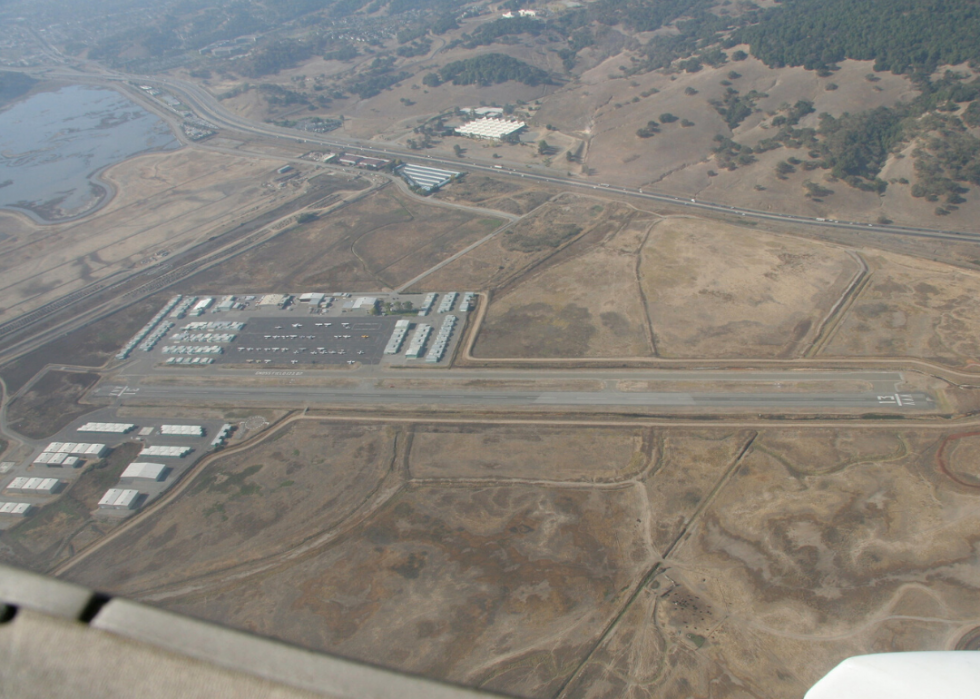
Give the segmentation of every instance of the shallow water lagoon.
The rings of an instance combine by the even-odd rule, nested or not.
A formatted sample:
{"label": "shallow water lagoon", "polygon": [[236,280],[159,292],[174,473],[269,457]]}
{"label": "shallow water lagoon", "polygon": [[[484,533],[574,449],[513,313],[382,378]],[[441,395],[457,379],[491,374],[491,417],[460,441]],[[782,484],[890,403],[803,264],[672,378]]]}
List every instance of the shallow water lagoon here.
{"label": "shallow water lagoon", "polygon": [[179,143],[165,122],[113,90],[84,86],[68,86],[53,91],[37,93],[0,113],[0,206],[28,212],[36,219],[58,221],[90,213],[106,202],[110,194],[107,185],[98,181],[98,174],[107,167],[144,151],[176,149]]}

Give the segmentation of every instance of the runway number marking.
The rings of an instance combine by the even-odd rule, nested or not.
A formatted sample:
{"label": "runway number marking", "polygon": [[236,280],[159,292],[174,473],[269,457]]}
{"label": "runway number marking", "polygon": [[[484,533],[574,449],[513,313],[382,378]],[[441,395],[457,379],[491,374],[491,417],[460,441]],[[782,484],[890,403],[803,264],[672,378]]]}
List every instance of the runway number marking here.
{"label": "runway number marking", "polygon": [[121,397],[135,395],[139,390],[139,388],[132,389],[127,385],[125,386],[119,386],[115,387],[110,391],[110,395],[114,397]]}
{"label": "runway number marking", "polygon": [[894,394],[892,395],[878,395],[877,397],[879,404],[886,405],[893,405],[897,407],[915,407],[915,401],[913,395],[909,394]]}

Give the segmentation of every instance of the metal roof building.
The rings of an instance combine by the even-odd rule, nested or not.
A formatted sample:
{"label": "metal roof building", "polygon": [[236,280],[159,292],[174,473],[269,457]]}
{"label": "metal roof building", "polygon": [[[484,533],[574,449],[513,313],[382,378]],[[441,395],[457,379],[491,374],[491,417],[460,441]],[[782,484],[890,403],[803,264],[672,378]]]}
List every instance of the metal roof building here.
{"label": "metal roof building", "polygon": [[165,425],[160,425],[160,434],[165,435],[196,436],[203,436],[204,432],[204,428],[199,425]]}
{"label": "metal roof building", "polygon": [[456,132],[460,135],[478,139],[499,140],[506,136],[520,131],[526,127],[525,121],[511,121],[498,118],[484,117],[455,128]]}
{"label": "metal roof building", "polygon": [[109,489],[98,503],[99,508],[115,510],[124,510],[133,509],[140,493],[136,490],[126,489]]}
{"label": "metal roof building", "polygon": [[182,458],[192,451],[192,447],[180,446],[147,446],[140,452],[140,456],[152,456],[165,457]]}
{"label": "metal roof building", "polygon": [[143,479],[157,481],[161,481],[165,479],[168,468],[165,464],[145,462],[133,462],[121,473],[120,478]]}
{"label": "metal roof building", "polygon": [[432,326],[427,324],[419,324],[410,342],[406,355],[411,358],[417,358],[421,355],[432,330]]}
{"label": "metal roof building", "polygon": [[26,516],[32,508],[32,505],[28,503],[1,502],[0,505],[0,514],[7,514],[21,516]]}
{"label": "metal roof building", "polygon": [[453,177],[459,176],[460,172],[445,170],[418,165],[406,164],[399,168],[398,173],[411,185],[427,192],[435,190],[451,181]]}
{"label": "metal roof building", "polygon": [[113,423],[89,422],[76,429],[80,432],[91,432],[114,433],[122,434],[134,429],[137,425],[128,423]]}
{"label": "metal roof building", "polygon": [[11,492],[16,492],[28,494],[51,494],[57,491],[62,483],[59,479],[51,478],[38,478],[18,477],[13,479],[6,489]]}

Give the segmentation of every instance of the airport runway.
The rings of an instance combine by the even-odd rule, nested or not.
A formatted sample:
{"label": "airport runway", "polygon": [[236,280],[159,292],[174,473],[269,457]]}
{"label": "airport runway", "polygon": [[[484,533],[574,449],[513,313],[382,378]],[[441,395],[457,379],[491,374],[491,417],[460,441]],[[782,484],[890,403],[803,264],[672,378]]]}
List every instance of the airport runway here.
{"label": "airport runway", "polygon": [[114,396],[124,403],[128,400],[163,399],[205,403],[238,405],[288,402],[298,405],[375,405],[520,407],[525,406],[574,407],[644,407],[747,408],[755,410],[800,409],[843,409],[888,410],[933,409],[935,405],[931,397],[922,393],[879,393],[865,392],[843,393],[805,393],[775,392],[757,393],[671,392],[565,391],[557,392],[470,390],[398,390],[365,385],[349,389],[328,389],[304,386],[251,387],[215,386],[168,386],[150,385],[119,392],[118,387],[106,386],[98,388],[95,395]]}

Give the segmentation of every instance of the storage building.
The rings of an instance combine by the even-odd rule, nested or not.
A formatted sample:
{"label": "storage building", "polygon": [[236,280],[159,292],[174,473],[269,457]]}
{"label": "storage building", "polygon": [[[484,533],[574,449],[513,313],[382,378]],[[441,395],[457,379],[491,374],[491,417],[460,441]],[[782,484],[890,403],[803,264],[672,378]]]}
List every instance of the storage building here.
{"label": "storage building", "polygon": [[116,433],[123,434],[135,429],[136,425],[128,423],[113,423],[89,422],[78,428],[77,431],[82,432]]}
{"label": "storage building", "polygon": [[7,487],[7,491],[28,494],[52,494],[58,492],[62,483],[59,479],[51,478],[23,477],[19,477],[14,479]]}
{"label": "storage building", "polygon": [[111,510],[125,510],[134,509],[140,491],[128,489],[110,489],[104,495],[97,505],[101,508]]}
{"label": "storage building", "polygon": [[199,425],[161,425],[160,430],[160,434],[165,435],[196,436],[203,436],[204,432],[204,428]]}
{"label": "storage building", "polygon": [[32,510],[32,506],[28,503],[22,503],[4,502],[0,504],[0,514],[4,514],[20,516],[26,516]]}
{"label": "storage building", "polygon": [[168,467],[164,464],[145,462],[132,462],[121,474],[121,478],[152,480],[155,481],[164,481],[168,472]]}
{"label": "storage building", "polygon": [[147,446],[140,452],[140,456],[151,456],[175,458],[182,458],[192,451],[192,448],[184,446]]}

